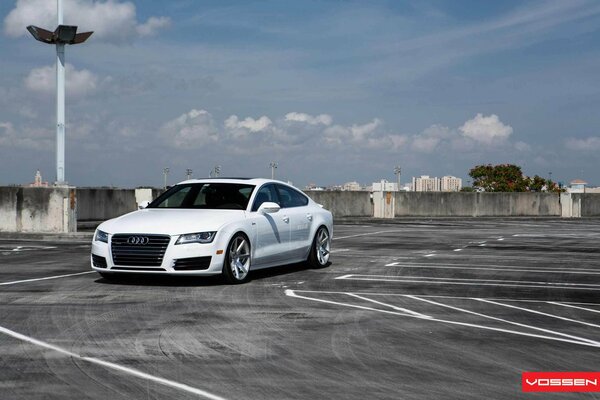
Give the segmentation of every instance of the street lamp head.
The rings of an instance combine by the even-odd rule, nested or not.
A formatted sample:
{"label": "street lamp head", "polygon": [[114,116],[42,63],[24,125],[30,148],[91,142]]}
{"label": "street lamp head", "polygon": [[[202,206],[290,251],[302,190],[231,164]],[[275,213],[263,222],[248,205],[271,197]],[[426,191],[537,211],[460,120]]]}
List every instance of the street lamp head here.
{"label": "street lamp head", "polygon": [[85,42],[92,34],[94,32],[89,32],[77,33],[78,26],[66,25],[59,25],[54,32],[43,29],[36,26],[31,25],[26,28],[36,40],[48,44],[77,44]]}
{"label": "street lamp head", "polygon": [[62,43],[71,43],[75,38],[77,31],[77,26],[67,25],[59,25],[55,30],[54,34],[58,41]]}

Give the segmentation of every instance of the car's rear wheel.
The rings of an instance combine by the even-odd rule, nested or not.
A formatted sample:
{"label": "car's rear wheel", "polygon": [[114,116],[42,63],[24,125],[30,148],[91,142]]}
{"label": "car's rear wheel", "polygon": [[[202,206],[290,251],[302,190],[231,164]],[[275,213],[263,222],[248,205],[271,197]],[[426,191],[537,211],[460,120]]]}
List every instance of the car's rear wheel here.
{"label": "car's rear wheel", "polygon": [[331,238],[329,232],[325,226],[321,226],[317,231],[314,238],[309,255],[307,262],[311,267],[316,268],[320,268],[324,267],[328,265],[330,256]]}
{"label": "car's rear wheel", "polygon": [[243,233],[237,233],[231,240],[228,246],[222,273],[224,278],[228,283],[237,284],[246,282],[248,279],[251,262],[250,244],[248,239]]}

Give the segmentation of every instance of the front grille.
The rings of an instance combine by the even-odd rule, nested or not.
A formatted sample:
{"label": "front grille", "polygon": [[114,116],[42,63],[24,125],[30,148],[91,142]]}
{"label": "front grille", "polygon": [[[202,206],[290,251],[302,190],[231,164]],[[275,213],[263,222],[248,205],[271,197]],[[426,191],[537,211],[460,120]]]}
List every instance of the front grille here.
{"label": "front grille", "polygon": [[163,268],[159,268],[141,267],[132,268],[130,267],[112,267],[111,270],[131,271],[167,271]]}
{"label": "front grille", "polygon": [[92,254],[92,263],[94,267],[101,268],[107,268],[107,264],[106,259],[107,258],[99,256],[95,254]]}
{"label": "front grille", "polygon": [[[160,267],[166,250],[170,241],[170,236],[166,235],[138,234],[117,234],[112,236],[111,243],[112,256],[114,265],[131,266]],[[137,241],[129,239],[133,237],[148,239],[146,244],[130,244]],[[145,239],[140,242],[145,243]]]}
{"label": "front grille", "polygon": [[175,260],[173,267],[174,270],[205,270],[209,268],[211,261],[212,256],[205,256],[207,257],[184,258]]}

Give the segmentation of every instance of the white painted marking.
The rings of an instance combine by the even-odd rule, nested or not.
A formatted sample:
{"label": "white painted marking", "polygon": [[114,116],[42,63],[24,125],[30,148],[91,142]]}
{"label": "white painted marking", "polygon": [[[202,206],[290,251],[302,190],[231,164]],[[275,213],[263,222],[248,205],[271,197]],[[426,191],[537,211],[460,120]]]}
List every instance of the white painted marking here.
{"label": "white painted marking", "polygon": [[461,248],[457,249],[455,249],[452,251],[458,252],[464,250]]}
{"label": "white painted marking", "polygon": [[0,326],[0,332],[17,339],[44,348],[54,351],[69,357],[74,358],[94,364],[99,365],[147,380],[204,397],[213,400],[225,400],[224,398],[194,387],[167,379],[145,373],[141,371],[92,357],[85,357],[62,348],[22,334]]}
{"label": "white painted marking", "polygon": [[345,248],[343,249],[334,249],[329,252],[331,253],[338,253],[350,251],[352,249]]}
{"label": "white painted marking", "polygon": [[585,342],[590,344],[596,347],[600,347],[600,343],[592,340],[547,329],[525,324],[520,323],[480,313],[462,308],[448,305],[431,300],[422,298],[412,295],[407,295],[406,297],[436,305],[447,308],[466,313],[479,316],[484,318],[493,320],[517,326],[539,331],[556,335],[565,337],[574,340]]}
{"label": "white painted marking", "polygon": [[388,230],[386,231],[380,231],[367,233],[352,235],[340,237],[335,237],[331,240],[335,240],[344,239],[358,237],[364,236],[375,235],[385,233],[403,232],[406,230]]}
{"label": "white painted marking", "polygon": [[[570,304],[555,302],[547,302],[550,304],[557,305],[565,307],[568,307],[581,310],[587,311],[595,313],[600,313],[600,310],[596,310],[588,308],[575,306]],[[575,303],[578,304],[583,304],[581,303]],[[587,303],[582,303],[585,304]]]}
{"label": "white painted marking", "polygon": [[337,279],[350,279],[356,277],[377,277],[388,278],[388,280],[393,280],[397,278],[401,280],[412,279],[418,279],[451,281],[478,282],[489,282],[512,283],[539,284],[550,285],[573,286],[600,287],[600,284],[568,283],[570,282],[556,282],[534,281],[505,280],[489,279],[458,278],[438,277],[416,276],[399,276],[377,275],[348,274],[347,277]]}
{"label": "white painted marking", "polygon": [[[385,279],[393,277],[370,275],[358,275],[350,274],[334,278],[337,279],[371,281],[395,282],[400,283],[420,283],[435,284],[458,285],[484,286],[507,287],[537,288],[552,289],[586,290],[595,291],[599,291],[600,288],[584,287],[582,286],[600,286],[600,285],[596,285],[582,284],[578,286],[570,286],[575,284],[566,283],[532,282],[534,284],[528,284],[524,281],[498,281],[501,282],[523,282],[524,284],[487,283],[489,280],[458,282],[451,280],[451,278],[440,278],[414,277],[418,279],[408,279],[408,277],[398,277],[401,279]],[[434,279],[447,279],[440,282]],[[420,279],[428,279],[426,280],[418,280]]]}
{"label": "white painted marking", "polygon": [[496,240],[500,241],[504,241],[504,238],[499,238]]}
{"label": "white painted marking", "polygon": [[423,255],[426,257],[430,257],[435,256],[435,253],[431,253],[433,254],[429,254]]}
{"label": "white painted marking", "polygon": [[[483,264],[473,264],[451,263],[441,263],[437,262],[430,265],[433,266],[470,267],[488,267],[507,268],[525,268],[519,265]],[[542,267],[528,266],[527,269],[530,270],[552,270],[563,271],[567,273],[571,271],[583,271],[600,272],[600,269],[596,268],[595,269],[577,268],[567,267],[563,266],[557,267],[548,267],[546,266]],[[398,260],[397,264],[402,264],[402,266],[427,266],[431,264],[416,263],[418,262],[411,263],[399,261]]]}
{"label": "white painted marking", "polygon": [[[544,339],[570,343],[580,345],[592,347],[600,347],[600,343],[593,344],[588,342],[587,340],[583,341],[574,340],[523,332],[500,328],[493,327],[482,325],[432,318],[424,318],[414,315],[405,314],[396,312],[357,305],[353,304],[315,298],[296,294],[294,290],[288,289],[285,292],[286,295],[291,297],[305,299],[311,301],[319,302],[347,307],[355,308],[402,316],[409,318],[416,318],[428,321],[438,322],[455,325],[464,326],[481,329],[513,334],[517,335]],[[404,297],[411,297],[408,295],[401,295]]]}
{"label": "white painted marking", "polygon": [[392,308],[392,309],[423,318],[431,318],[431,317],[405,308],[399,307],[372,299],[352,293],[346,293],[346,296],[347,295],[377,304]]}
{"label": "white painted marking", "polygon": [[[402,296],[404,297],[410,295],[407,293],[398,293],[376,292],[352,292],[356,294],[368,296]],[[493,300],[510,302],[553,303],[546,300],[518,299],[502,298],[486,298],[489,300]],[[418,295],[422,298],[432,298],[455,299],[463,299],[472,300],[472,297],[457,296],[439,295]],[[303,289],[301,290],[295,290],[295,292],[312,293],[337,294],[345,295],[349,292],[335,291],[307,290]],[[600,306],[600,303],[576,302],[563,302],[562,305],[573,304],[595,306]]]}
{"label": "white painted marking", "polygon": [[475,300],[504,307],[515,309],[536,314],[558,319],[575,323],[581,324],[598,328],[600,328],[600,325],[590,323],[572,319],[552,314],[546,313],[539,311],[507,304],[500,303],[500,302],[483,299],[479,298],[475,298]]}
{"label": "white painted marking", "polygon": [[449,269],[472,270],[483,270],[496,271],[517,272],[544,273],[571,274],[600,275],[600,270],[588,270],[591,271],[599,271],[597,272],[590,272],[575,270],[575,271],[559,269],[551,269],[547,270],[541,269],[526,269],[504,268],[469,267],[450,266],[447,264],[434,264],[430,265],[424,264],[404,264],[400,262],[395,262],[384,266],[397,266],[402,268],[431,269]]}
{"label": "white painted marking", "polygon": [[0,285],[9,285],[23,283],[38,281],[56,279],[66,277],[81,275],[94,273],[97,271],[88,271],[84,272],[68,274],[39,278],[28,279],[9,282],[0,282]]}

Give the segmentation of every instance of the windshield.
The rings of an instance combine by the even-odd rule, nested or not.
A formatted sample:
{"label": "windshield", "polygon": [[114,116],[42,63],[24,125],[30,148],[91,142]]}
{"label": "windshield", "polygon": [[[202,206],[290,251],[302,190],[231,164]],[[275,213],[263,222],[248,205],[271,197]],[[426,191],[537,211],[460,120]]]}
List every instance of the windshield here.
{"label": "windshield", "polygon": [[247,206],[254,187],[254,185],[226,183],[194,183],[188,184],[176,185],[164,193],[146,207],[148,208],[168,208],[191,209],[222,209],[245,210]]}

